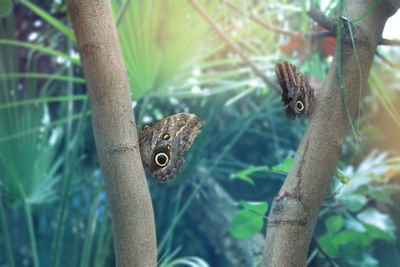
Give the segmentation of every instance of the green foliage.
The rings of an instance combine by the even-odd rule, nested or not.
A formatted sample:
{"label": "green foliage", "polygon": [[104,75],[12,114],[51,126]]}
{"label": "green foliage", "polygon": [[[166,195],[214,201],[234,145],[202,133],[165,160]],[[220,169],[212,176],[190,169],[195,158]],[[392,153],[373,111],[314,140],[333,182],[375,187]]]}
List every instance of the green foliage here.
{"label": "green foliage", "polygon": [[268,209],[268,203],[252,203],[246,202],[242,200],[239,204],[244,208],[237,212],[233,218],[231,223],[229,227],[229,231],[234,237],[239,238],[248,238],[252,236],[261,230],[264,223],[264,216]]}
{"label": "green foliage", "polygon": [[238,179],[245,181],[251,184],[251,185],[255,185],[253,179],[249,176],[256,172],[266,172],[270,169],[266,166],[261,166],[257,167],[253,166],[249,166],[248,168],[235,174],[231,174],[230,178],[231,180]]}
{"label": "green foliage", "polygon": [[[218,46],[216,35],[210,31],[209,25],[195,12],[187,1],[182,2],[172,1],[129,1],[120,20],[118,28],[122,52],[129,75],[134,98],[138,99],[148,94],[158,97],[172,95],[176,86],[186,82],[188,72],[192,71],[193,65],[208,56]],[[208,8],[213,9],[219,1],[209,1]]]}
{"label": "green foliage", "polygon": [[70,56],[69,54],[52,49],[39,44],[33,44],[28,42],[24,42],[12,40],[6,40],[0,39],[0,45],[9,45],[21,47],[33,50],[39,51],[43,53],[47,54],[64,59],[73,63],[77,65],[80,65],[80,61],[78,57],[74,56]]}
{"label": "green foliage", "polygon": [[[333,214],[324,220],[326,232],[319,237],[319,241],[328,254],[332,257],[343,259],[347,262],[359,266],[365,266],[378,265],[379,261],[369,252],[367,248],[372,247],[375,243],[383,241],[393,243],[396,239],[394,224],[390,216],[379,211],[373,207],[367,207],[371,199],[390,205],[394,204],[391,197],[395,193],[400,192],[400,186],[384,184],[388,182],[386,177],[390,170],[397,170],[399,166],[400,162],[398,158],[386,159],[386,154],[378,154],[377,151],[373,151],[361,162],[356,170],[349,168],[343,172],[343,175],[350,178],[350,182],[346,183],[337,193],[335,198],[343,204],[345,208],[335,212],[324,211]],[[325,214],[323,210],[320,214]]]}
{"label": "green foliage", "polygon": [[[165,254],[159,266],[208,266],[206,262],[213,266],[212,257],[206,258],[210,245],[207,240],[182,239],[183,232],[190,232],[189,236],[195,236],[202,222],[194,222],[185,214],[194,198],[209,197],[204,185],[211,176],[235,199],[248,199],[240,202],[241,209],[235,215],[229,227],[230,234],[238,238],[249,238],[263,228],[265,214],[281,183],[281,179],[254,179],[287,175],[294,159],[286,156],[293,154],[305,128],[304,120],[288,121],[281,109],[280,97],[263,83],[216,35],[210,27],[186,1],[126,1],[112,0],[112,5],[117,22],[122,51],[130,80],[138,121],[142,123],[144,118],[159,118],[176,112],[187,111],[195,113],[205,122],[201,134],[187,155],[186,165],[174,185],[161,186],[149,181],[156,216],[160,255]],[[0,255],[0,264],[18,266],[26,259],[31,266],[113,266],[112,233],[91,132],[86,126],[90,115],[74,37],[65,14],[66,6],[57,2],[23,0],[15,12],[22,9],[24,13],[17,14],[29,31],[39,34],[35,41],[28,41],[21,28],[15,29],[11,0],[0,3],[0,17],[3,16],[0,33],[0,231],[7,234],[0,242],[6,253]],[[335,187],[337,180],[332,182],[332,195],[328,201],[338,209],[322,209],[316,231],[323,248],[342,265],[369,266],[381,264],[383,256],[375,251],[383,244],[389,246],[396,253],[396,228],[390,215],[376,210],[375,203],[392,210],[398,202],[394,196],[400,191],[396,174],[400,168],[400,159],[375,152],[365,156],[361,149],[349,152],[345,144],[345,157],[334,174],[344,185],[340,190]],[[263,72],[272,77],[274,64],[283,57],[277,48],[287,37],[272,32],[252,22],[247,15],[254,14],[263,20],[294,31],[309,29],[309,19],[306,13],[307,1],[302,1],[301,7],[291,1],[233,1],[246,12],[238,15],[222,1],[199,1],[223,30]],[[398,77],[377,63],[368,82],[375,93],[367,106],[381,105],[398,126],[400,119],[394,100],[395,93]],[[289,58],[301,63],[307,74],[324,79],[330,62],[313,50],[307,59]],[[331,0],[325,12],[334,14],[336,0]],[[356,21],[365,18],[377,5],[378,1]],[[364,112],[360,120],[373,127]],[[29,249],[25,256],[18,251],[27,244]],[[40,20],[44,27],[31,26],[34,20]],[[358,161],[357,168],[348,167],[349,163]],[[187,247],[193,248],[196,254],[188,253]],[[183,250],[169,251],[180,245]],[[195,188],[189,195],[185,195],[189,188]],[[311,5],[319,5],[318,1],[312,1]],[[18,38],[13,37],[17,29]]]}
{"label": "green foliage", "polygon": [[344,221],[342,216],[338,215],[336,215],[329,217],[325,222],[325,226],[328,232],[333,234],[334,233],[338,232],[342,227]]}
{"label": "green foliage", "polygon": [[283,162],[283,163],[276,165],[272,167],[272,170],[277,171],[283,172],[285,173],[289,173],[291,167],[293,163],[294,158],[290,157],[286,157]]}
{"label": "green foliage", "polygon": [[39,7],[28,0],[20,0],[24,5],[28,7],[31,11],[35,13],[39,16],[43,18],[43,20],[44,20],[50,24],[60,32],[64,34],[75,43],[76,42],[74,32],[62,22],[52,16],[44,10]]}
{"label": "green foliage", "polygon": [[11,0],[3,0],[0,4],[0,20],[3,17],[5,17],[9,15],[12,9],[12,4]]}

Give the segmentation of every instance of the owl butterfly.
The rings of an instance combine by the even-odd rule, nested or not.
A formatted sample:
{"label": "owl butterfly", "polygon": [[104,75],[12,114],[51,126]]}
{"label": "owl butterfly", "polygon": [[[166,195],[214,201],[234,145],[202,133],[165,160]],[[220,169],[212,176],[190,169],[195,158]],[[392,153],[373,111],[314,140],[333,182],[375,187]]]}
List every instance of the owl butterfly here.
{"label": "owl butterfly", "polygon": [[281,93],[282,99],[284,106],[287,106],[286,112],[289,117],[294,119],[297,116],[301,116],[304,114],[309,114],[311,101],[313,100],[314,95],[313,90],[310,86],[305,76],[293,65],[285,61],[284,62],[276,64],[275,69],[276,75],[280,85],[281,89]]}
{"label": "owl butterfly", "polygon": [[200,131],[201,123],[199,119],[196,115],[187,113],[181,113],[165,118],[152,126],[145,126],[142,130],[139,143],[142,160],[144,167],[149,169],[151,175],[164,184],[174,179],[184,162],[183,155],[190,147]]}

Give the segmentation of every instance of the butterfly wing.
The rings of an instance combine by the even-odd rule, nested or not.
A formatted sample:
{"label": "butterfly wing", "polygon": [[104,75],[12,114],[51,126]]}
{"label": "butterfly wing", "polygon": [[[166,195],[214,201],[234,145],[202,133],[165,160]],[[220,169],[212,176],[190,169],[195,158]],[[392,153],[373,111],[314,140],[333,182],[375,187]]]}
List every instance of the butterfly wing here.
{"label": "butterfly wing", "polygon": [[187,113],[180,113],[164,119],[152,126],[144,129],[140,141],[140,145],[143,163],[149,170],[151,175],[161,182],[167,182],[173,179],[179,171],[184,162],[183,155],[189,149],[196,137],[201,126],[201,122],[195,115]]}
{"label": "butterfly wing", "polygon": [[287,106],[286,111],[287,115],[292,118],[305,114],[309,111],[309,106],[312,95],[312,90],[305,76],[293,65],[288,62],[284,61],[284,62],[276,64],[275,69],[276,75],[282,91],[281,92],[282,99],[284,106]]}

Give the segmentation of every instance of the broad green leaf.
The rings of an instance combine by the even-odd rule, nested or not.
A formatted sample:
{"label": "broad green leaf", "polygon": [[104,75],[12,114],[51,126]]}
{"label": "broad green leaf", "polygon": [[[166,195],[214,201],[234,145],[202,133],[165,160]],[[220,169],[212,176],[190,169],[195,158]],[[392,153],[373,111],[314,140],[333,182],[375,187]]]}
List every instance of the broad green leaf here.
{"label": "broad green leaf", "polygon": [[342,246],[346,244],[350,244],[350,246],[360,248],[364,248],[371,243],[366,233],[361,233],[357,231],[353,230],[345,230],[338,233],[329,233],[322,236],[319,239],[320,244],[331,257],[336,257],[342,254]]}
{"label": "broad green leaf", "polygon": [[367,224],[363,224],[363,225],[367,230],[367,234],[371,241],[375,239],[380,239],[385,240],[392,243],[396,241],[394,234],[394,232],[387,232],[373,225]]}
{"label": "broad green leaf", "polygon": [[342,196],[341,200],[346,207],[351,211],[355,212],[360,210],[367,202],[367,200],[366,196],[362,195],[355,194],[351,195],[346,195]]}
{"label": "broad green leaf", "polygon": [[261,216],[264,216],[268,209],[268,203],[250,203],[242,200],[239,202],[242,207],[247,210],[252,211],[257,214]]}
{"label": "broad green leaf", "polygon": [[400,186],[396,185],[385,185],[383,186],[379,186],[373,187],[369,190],[368,195],[378,200],[389,204],[393,204],[391,197],[392,194],[400,191]]}
{"label": "broad green leaf", "polygon": [[250,210],[244,210],[237,212],[236,214],[233,218],[233,219],[229,228],[229,231],[232,235],[233,236],[237,238],[248,238],[252,236],[261,230],[263,225],[263,217],[257,214]]}
{"label": "broad green leaf", "polygon": [[283,163],[281,164],[276,165],[272,167],[272,170],[277,171],[285,172],[287,173],[289,172],[292,165],[294,159],[292,157],[289,157],[285,158]]}
{"label": "broad green leaf", "polygon": [[[380,212],[374,208],[370,207],[357,215],[357,217],[363,224],[364,228],[368,230],[372,230],[375,228],[381,231],[379,234],[377,230],[372,233],[378,236],[383,239],[388,240],[395,238],[395,227],[393,222],[389,215]],[[382,233],[387,233],[387,236]]]}
{"label": "broad green leaf", "polygon": [[339,254],[339,245],[341,245],[337,242],[333,242],[335,241],[335,235],[331,234],[325,234],[319,238],[319,241],[321,245],[331,258],[332,257],[337,257]]}
{"label": "broad green leaf", "polygon": [[342,244],[349,242],[354,242],[359,243],[364,246],[368,246],[370,243],[371,242],[367,235],[369,234],[365,233],[361,233],[353,230],[345,230],[341,232],[334,234],[334,238],[335,242]]}
{"label": "broad green leaf", "polygon": [[335,233],[339,231],[342,228],[344,221],[341,215],[330,216],[325,222],[325,225],[329,233]]}

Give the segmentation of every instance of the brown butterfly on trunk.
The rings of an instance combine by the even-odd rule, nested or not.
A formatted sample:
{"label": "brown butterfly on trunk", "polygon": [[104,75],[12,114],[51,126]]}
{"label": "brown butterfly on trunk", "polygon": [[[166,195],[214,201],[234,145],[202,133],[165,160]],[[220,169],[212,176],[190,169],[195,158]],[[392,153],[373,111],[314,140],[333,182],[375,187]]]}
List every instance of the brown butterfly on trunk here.
{"label": "brown butterfly on trunk", "polygon": [[275,68],[275,72],[279,83],[281,88],[281,94],[283,103],[286,108],[286,112],[289,117],[295,119],[293,118],[299,117],[305,114],[308,115],[311,109],[311,104],[313,100],[314,96],[314,91],[309,84],[307,79],[295,66],[288,62],[284,61],[284,62],[276,64]]}
{"label": "brown butterfly on trunk", "polygon": [[152,126],[145,126],[142,130],[139,143],[140,145],[140,151],[144,167],[148,168],[151,175],[159,181],[163,183],[173,180],[180,169],[184,162],[183,155],[190,147],[200,131],[201,123],[199,119],[196,115],[187,113],[180,113],[169,117],[165,118]]}

